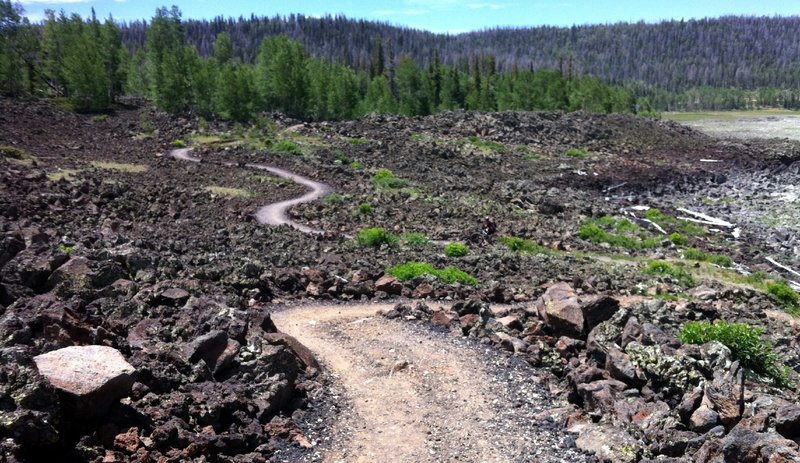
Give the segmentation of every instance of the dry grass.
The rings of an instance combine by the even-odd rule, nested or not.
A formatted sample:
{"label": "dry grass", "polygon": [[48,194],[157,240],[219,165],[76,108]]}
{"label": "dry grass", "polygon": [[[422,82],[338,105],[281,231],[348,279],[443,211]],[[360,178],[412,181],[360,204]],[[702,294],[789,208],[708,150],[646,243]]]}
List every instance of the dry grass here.
{"label": "dry grass", "polygon": [[256,195],[252,192],[244,189],[224,187],[213,185],[203,188],[207,191],[218,196],[231,197],[248,198]]}
{"label": "dry grass", "polygon": [[92,167],[99,169],[120,171],[130,173],[141,173],[146,172],[149,168],[149,166],[141,164],[133,164],[110,162],[97,161],[93,161],[91,164]]}
{"label": "dry grass", "polygon": [[10,146],[0,145],[0,156],[4,157],[8,162],[19,165],[30,166],[37,162],[37,158],[24,150]]}
{"label": "dry grass", "polygon": [[55,172],[49,173],[47,176],[49,180],[56,182],[61,180],[65,180],[71,182],[75,180],[77,175],[82,170],[76,169],[63,169],[59,168],[59,170]]}

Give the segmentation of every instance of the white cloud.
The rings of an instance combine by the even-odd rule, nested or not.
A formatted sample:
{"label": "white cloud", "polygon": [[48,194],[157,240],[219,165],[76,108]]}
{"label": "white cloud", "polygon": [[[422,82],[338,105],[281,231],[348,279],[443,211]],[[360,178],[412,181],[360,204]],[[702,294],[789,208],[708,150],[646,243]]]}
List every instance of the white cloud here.
{"label": "white cloud", "polygon": [[495,3],[470,3],[465,6],[470,9],[482,9],[499,10],[507,7],[507,5]]}

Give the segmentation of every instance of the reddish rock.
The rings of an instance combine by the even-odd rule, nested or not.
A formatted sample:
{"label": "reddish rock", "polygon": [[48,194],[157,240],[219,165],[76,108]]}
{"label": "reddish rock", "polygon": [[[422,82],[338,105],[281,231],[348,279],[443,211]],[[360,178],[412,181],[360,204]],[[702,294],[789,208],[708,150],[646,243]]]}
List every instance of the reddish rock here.
{"label": "reddish rock", "polygon": [[586,330],[590,331],[596,326],[603,322],[608,320],[619,310],[620,306],[619,301],[609,296],[602,295],[588,298],[581,301],[581,306],[586,324]]}
{"label": "reddish rock", "polygon": [[433,314],[431,321],[432,325],[447,327],[451,326],[454,322],[458,321],[458,316],[455,312],[442,310],[436,310]]}
{"label": "reddish rock", "polygon": [[161,293],[160,298],[161,302],[168,305],[178,306],[184,304],[188,300],[190,296],[189,292],[181,288],[169,288]]}
{"label": "reddish rock", "polygon": [[325,290],[320,284],[311,282],[313,283],[309,283],[305,290],[308,296],[315,297],[319,297],[324,294],[325,294]]}
{"label": "reddish rock", "polygon": [[611,377],[620,381],[633,385],[637,380],[635,368],[627,354],[616,348],[610,348],[607,354],[605,367]]}
{"label": "reddish rock", "polygon": [[564,336],[561,336],[556,342],[554,348],[559,354],[561,358],[568,359],[577,356],[579,351],[585,347],[586,343],[580,340]]}
{"label": "reddish rock", "polygon": [[792,404],[779,408],[776,413],[775,422],[776,430],[785,437],[792,439],[800,437],[800,405],[796,404]]}
{"label": "reddish rock", "polygon": [[351,279],[351,283],[361,283],[371,280],[370,276],[366,271],[362,270],[358,270],[352,275]]}
{"label": "reddish rock", "polygon": [[134,381],[135,368],[127,362],[119,351],[110,347],[94,345],[90,346],[71,346],[33,357],[39,371],[55,388],[62,392],[75,413],[79,415],[102,416],[113,402],[129,394]]}
{"label": "reddish rock", "polygon": [[584,328],[585,322],[583,312],[576,293],[567,283],[559,282],[549,287],[541,298],[540,309],[540,316],[553,330],[556,334],[564,335],[576,338],[580,338],[584,337]]}
{"label": "reddish rock", "polygon": [[139,437],[139,429],[135,427],[131,427],[127,432],[116,435],[114,439],[114,447],[118,450],[133,454],[141,445],[141,441]]}
{"label": "reddish rock", "polygon": [[311,368],[319,371],[320,367],[313,353],[304,345],[295,338],[285,333],[278,332],[276,333],[265,333],[264,336],[265,340],[271,344],[285,345],[291,349],[303,363],[306,368]]}
{"label": "reddish rock", "polygon": [[415,288],[413,293],[413,297],[417,299],[423,299],[430,298],[434,294],[434,290],[433,286],[429,283],[421,283]]}
{"label": "reddish rock", "polygon": [[466,314],[459,319],[462,330],[467,331],[475,325],[475,324],[481,317],[477,314]]}
{"label": "reddish rock", "polygon": [[719,424],[719,414],[703,403],[698,409],[694,411],[690,418],[690,429],[699,433],[705,433]]}
{"label": "reddish rock", "polygon": [[501,318],[496,319],[497,322],[507,329],[512,330],[522,330],[523,326],[519,319],[516,315],[508,315]]}
{"label": "reddish rock", "polygon": [[389,274],[385,274],[375,282],[375,290],[385,292],[391,295],[397,295],[401,294],[403,286],[401,282],[395,277]]}

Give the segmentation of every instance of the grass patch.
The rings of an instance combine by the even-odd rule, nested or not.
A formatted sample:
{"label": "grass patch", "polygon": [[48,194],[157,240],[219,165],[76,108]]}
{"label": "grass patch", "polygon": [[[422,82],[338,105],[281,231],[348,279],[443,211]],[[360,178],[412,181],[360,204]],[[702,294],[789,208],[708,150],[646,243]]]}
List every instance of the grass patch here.
{"label": "grass patch", "polygon": [[461,257],[466,256],[469,252],[469,248],[465,243],[457,242],[453,242],[446,245],[444,252],[447,257]]}
{"label": "grass patch", "polygon": [[233,188],[218,186],[208,186],[203,189],[215,195],[234,198],[246,198],[256,196],[253,192],[243,189],[237,188]]}
{"label": "grass patch", "polygon": [[707,232],[704,227],[690,221],[682,220],[678,225],[677,231],[685,235],[690,236],[699,236],[703,235]]}
{"label": "grass patch", "polygon": [[466,284],[472,286],[477,285],[478,282],[476,278],[461,270],[452,266],[448,266],[442,269],[438,269],[431,264],[423,262],[410,262],[396,265],[386,271],[403,282],[424,275],[429,275],[437,278],[449,284],[458,283]]}
{"label": "grass patch", "polygon": [[531,240],[510,236],[505,236],[501,238],[501,242],[509,249],[515,252],[527,254],[545,254],[550,253],[548,249],[539,245]]}
{"label": "grass patch", "polygon": [[394,175],[390,169],[379,169],[373,177],[372,180],[376,187],[383,189],[390,189],[390,190],[403,188],[409,185],[408,180],[396,177]]}
{"label": "grass patch", "polygon": [[368,228],[360,230],[356,237],[356,240],[359,245],[363,247],[379,247],[383,245],[393,246],[399,241],[398,237],[382,228]]}
{"label": "grass patch", "polygon": [[260,183],[272,183],[280,185],[283,184],[292,184],[295,182],[291,179],[275,176],[254,174],[248,177],[249,181]]}
{"label": "grass patch", "polygon": [[358,161],[354,161],[350,163],[351,168],[355,170],[363,170],[365,166],[364,165],[364,164]]}
{"label": "grass patch", "polygon": [[364,138],[357,137],[355,138],[350,138],[347,143],[354,145],[358,145],[368,143],[369,140],[368,140]]}
{"label": "grass patch", "polygon": [[595,220],[588,221],[581,226],[579,233],[580,238],[587,241],[598,243],[606,243],[612,246],[635,250],[654,248],[660,246],[662,239],[659,237],[654,237],[637,225],[624,218],[619,220],[609,216],[605,216]]}
{"label": "grass patch", "polygon": [[0,155],[10,162],[23,165],[29,166],[36,162],[37,158],[26,151],[22,149],[11,146],[4,145],[0,145]]}
{"label": "grass patch", "polygon": [[107,170],[112,170],[125,172],[132,173],[141,173],[145,172],[150,168],[146,165],[140,164],[133,164],[110,162],[96,161],[91,162],[91,166],[98,169]]}
{"label": "grass patch", "polygon": [[687,238],[679,233],[675,232],[669,235],[669,240],[674,244],[678,246],[685,246],[689,243],[688,238]]}
{"label": "grass patch", "polygon": [[343,202],[344,202],[344,198],[341,194],[334,192],[324,197],[323,202],[327,204],[339,204]]}
{"label": "grass patch", "polygon": [[401,235],[401,239],[409,246],[414,247],[421,247],[426,245],[430,243],[429,237],[423,233],[417,232],[409,232]]}
{"label": "grass patch", "polygon": [[359,214],[366,215],[372,214],[373,212],[373,206],[369,203],[363,203],[359,205],[358,210]]}
{"label": "grass patch", "polygon": [[704,322],[689,322],[683,328],[679,336],[681,341],[688,344],[702,344],[712,341],[717,341],[723,344],[731,350],[733,358],[739,360],[742,366],[765,378],[769,379],[776,385],[780,387],[790,386],[789,375],[790,369],[781,363],[771,343],[763,340],[764,329],[759,327],[752,327],[743,323],[730,323],[718,320],[714,323]]}
{"label": "grass patch", "polygon": [[648,274],[671,279],[678,284],[685,287],[692,287],[696,284],[692,275],[682,265],[674,265],[664,261],[657,261],[650,261],[647,266],[646,271]]}
{"label": "grass patch", "polygon": [[80,170],[76,169],[59,169],[58,171],[47,174],[47,178],[52,181],[55,182],[63,180],[70,182],[75,181],[76,177]]}
{"label": "grass patch", "polygon": [[271,147],[276,152],[283,154],[298,155],[302,155],[302,149],[294,142],[290,140],[282,140]]}
{"label": "grass patch", "polygon": [[181,139],[177,139],[172,142],[172,146],[176,148],[185,148],[186,146],[186,142],[183,140]]}
{"label": "grass patch", "polygon": [[713,254],[694,248],[687,248],[682,253],[684,259],[707,262],[727,268],[732,267],[733,263],[730,257],[722,255]]}
{"label": "grass patch", "polygon": [[567,156],[577,158],[583,158],[588,157],[589,153],[588,149],[584,147],[585,148],[570,148],[563,153]]}
{"label": "grass patch", "polygon": [[209,145],[218,144],[224,141],[222,137],[218,135],[202,134],[196,134],[191,136],[192,143],[198,144]]}
{"label": "grass patch", "polygon": [[800,315],[800,295],[795,291],[785,282],[772,282],[767,284],[767,292],[777,299],[787,312],[796,316]]}
{"label": "grass patch", "polygon": [[484,140],[475,135],[470,135],[467,139],[472,145],[479,149],[484,151],[497,152],[501,153],[506,151],[506,146],[500,143],[489,140]]}
{"label": "grass patch", "polygon": [[673,217],[666,214],[655,208],[650,208],[652,209],[647,210],[645,215],[647,219],[655,223],[663,228],[673,227],[677,224],[677,220]]}

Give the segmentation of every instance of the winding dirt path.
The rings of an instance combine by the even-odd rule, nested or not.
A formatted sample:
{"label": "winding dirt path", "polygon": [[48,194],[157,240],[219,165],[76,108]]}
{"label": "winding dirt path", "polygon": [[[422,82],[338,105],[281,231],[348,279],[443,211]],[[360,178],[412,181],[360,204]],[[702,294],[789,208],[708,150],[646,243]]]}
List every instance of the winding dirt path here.
{"label": "winding dirt path", "polygon": [[472,340],[430,330],[412,323],[386,319],[375,315],[377,310],[391,308],[392,304],[308,305],[289,308],[273,313],[272,318],[280,330],[293,336],[313,351],[343,397],[328,441],[322,443],[302,461],[346,462],[526,462],[586,461],[586,457],[569,446],[569,438],[551,422],[536,416],[540,411],[554,406],[537,372],[521,360]]}
{"label": "winding dirt path", "polygon": [[[321,234],[325,231],[306,226],[293,221],[288,214],[289,208],[299,204],[310,202],[320,199],[333,191],[329,185],[315,181],[279,168],[261,164],[249,163],[242,165],[232,162],[222,162],[221,165],[232,167],[238,166],[265,171],[282,178],[288,179],[309,188],[309,192],[299,197],[275,203],[265,205],[256,210],[255,217],[258,222],[267,225],[280,225],[287,224],[304,233],[313,234]],[[202,159],[191,156],[189,148],[179,148],[171,151],[169,155],[175,159],[196,163],[200,163]]]}

